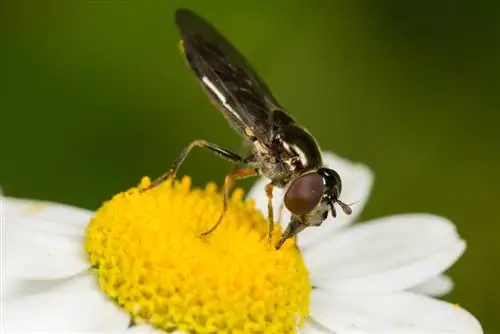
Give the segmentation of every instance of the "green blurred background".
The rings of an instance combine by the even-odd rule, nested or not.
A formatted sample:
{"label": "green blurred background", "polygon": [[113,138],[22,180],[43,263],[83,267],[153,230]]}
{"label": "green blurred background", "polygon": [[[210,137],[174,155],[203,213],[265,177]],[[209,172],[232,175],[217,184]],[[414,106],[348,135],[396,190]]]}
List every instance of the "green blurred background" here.
{"label": "green blurred background", "polygon": [[[240,141],[206,98],[178,52],[178,35],[173,23],[173,13],[177,7],[188,7],[207,17],[244,52],[272,88],[276,96],[300,122],[311,130],[324,148],[369,165],[375,172],[376,182],[372,197],[364,213],[364,219],[393,213],[426,211],[451,217],[468,243],[468,251],[450,273],[456,283],[455,291],[447,299],[467,307],[480,319],[487,333],[500,333],[500,290],[495,285],[498,281],[500,248],[499,243],[500,127],[500,12],[497,5],[477,1],[404,3],[396,0],[379,2],[289,1],[28,1],[2,0],[0,10],[1,61],[0,138],[1,151],[0,182],[5,194],[63,202],[93,209],[113,194],[137,183],[143,175],[156,176],[165,171],[184,146],[193,139],[204,138],[231,148],[238,148]],[[192,175],[195,184],[200,185],[209,180],[221,181],[228,164],[197,150],[180,171]]]}

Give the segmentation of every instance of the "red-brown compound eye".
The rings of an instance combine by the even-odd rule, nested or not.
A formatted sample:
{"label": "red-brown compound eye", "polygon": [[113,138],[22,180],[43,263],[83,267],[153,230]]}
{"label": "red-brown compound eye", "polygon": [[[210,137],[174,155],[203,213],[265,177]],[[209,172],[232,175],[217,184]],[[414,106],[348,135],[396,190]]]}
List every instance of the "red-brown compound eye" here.
{"label": "red-brown compound eye", "polygon": [[300,215],[308,213],[317,206],[321,199],[324,191],[323,177],[317,173],[313,173],[305,174],[294,180],[293,180],[284,197],[284,201],[285,205],[292,213]]}

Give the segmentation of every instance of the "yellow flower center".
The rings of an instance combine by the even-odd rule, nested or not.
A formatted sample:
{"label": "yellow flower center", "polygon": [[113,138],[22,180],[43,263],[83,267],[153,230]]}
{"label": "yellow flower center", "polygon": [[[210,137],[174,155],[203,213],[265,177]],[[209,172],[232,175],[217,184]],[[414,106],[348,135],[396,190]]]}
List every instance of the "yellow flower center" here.
{"label": "yellow flower center", "polygon": [[[186,177],[181,181],[167,182],[147,191],[139,191],[150,183],[146,177],[140,187],[116,195],[98,210],[88,226],[85,247],[89,255],[91,264],[95,267],[101,289],[127,311],[137,323],[146,322],[166,331],[178,330],[195,333],[293,333],[308,314],[309,296],[311,289],[308,273],[298,250],[293,241],[289,241],[278,251],[268,241],[268,221],[255,209],[253,201],[243,202],[243,190],[237,190],[233,193],[228,210],[218,228],[206,237],[200,236],[217,222],[222,210],[222,196],[213,184],[209,184],[203,189],[190,189],[190,179]],[[280,231],[277,227],[273,234],[273,239],[279,238]]]}

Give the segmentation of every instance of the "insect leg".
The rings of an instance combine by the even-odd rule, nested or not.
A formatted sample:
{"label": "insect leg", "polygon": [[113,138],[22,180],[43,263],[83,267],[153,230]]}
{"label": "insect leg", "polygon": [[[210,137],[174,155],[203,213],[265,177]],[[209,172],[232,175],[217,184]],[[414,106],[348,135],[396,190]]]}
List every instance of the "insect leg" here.
{"label": "insect leg", "polygon": [[170,178],[174,178],[180,166],[184,161],[194,147],[200,147],[210,151],[220,157],[226,160],[236,163],[244,163],[246,160],[234,153],[226,149],[214,144],[208,142],[204,140],[195,140],[188,145],[182,152],[174,162],[170,170],[152,182],[144,191],[152,188],[160,184],[166,180]]}
{"label": "insect leg", "polygon": [[274,184],[271,182],[266,185],[265,190],[268,200],[268,213],[269,233],[268,237],[270,242],[272,239],[272,235],[274,227],[274,223],[273,204],[273,194]]}
{"label": "insect leg", "polygon": [[245,169],[238,170],[226,175],[223,188],[223,193],[224,199],[223,206],[223,210],[218,220],[215,225],[214,225],[207,231],[202,233],[202,237],[206,236],[213,232],[220,224],[227,210],[229,201],[229,193],[234,181],[239,179],[243,179],[258,175],[258,169],[249,168]]}
{"label": "insect leg", "polygon": [[229,172],[231,174],[235,172],[240,169],[247,167],[247,168],[254,165],[255,161],[255,156],[253,153],[249,153],[250,145],[251,144],[247,141],[243,141],[239,149],[236,154],[244,158],[240,161],[233,163]]}

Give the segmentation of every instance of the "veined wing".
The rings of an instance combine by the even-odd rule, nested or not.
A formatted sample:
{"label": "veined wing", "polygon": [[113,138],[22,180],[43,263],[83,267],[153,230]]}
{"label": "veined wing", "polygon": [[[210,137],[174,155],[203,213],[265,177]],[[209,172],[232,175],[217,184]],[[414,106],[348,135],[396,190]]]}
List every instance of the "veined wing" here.
{"label": "veined wing", "polygon": [[176,23],[180,31],[185,56],[191,68],[205,89],[210,98],[221,111],[235,129],[243,136],[253,140],[257,139],[264,144],[270,145],[271,135],[280,126],[294,121],[289,115],[285,113],[264,82],[257,74],[244,57],[231,43],[215,30],[213,26],[199,16],[187,10],[181,9],[176,12]]}

